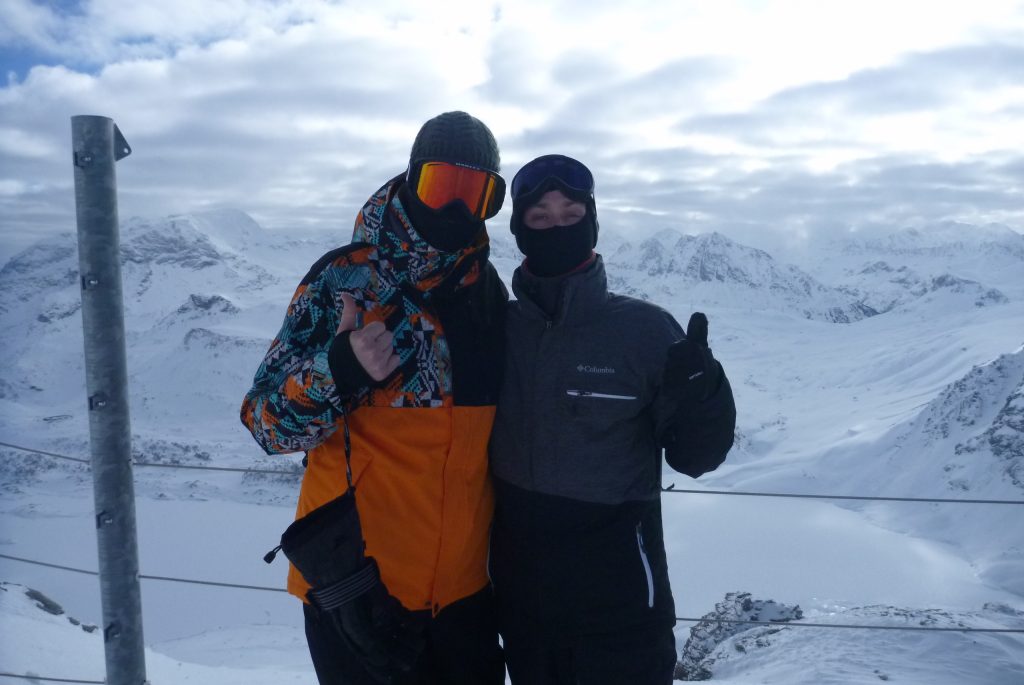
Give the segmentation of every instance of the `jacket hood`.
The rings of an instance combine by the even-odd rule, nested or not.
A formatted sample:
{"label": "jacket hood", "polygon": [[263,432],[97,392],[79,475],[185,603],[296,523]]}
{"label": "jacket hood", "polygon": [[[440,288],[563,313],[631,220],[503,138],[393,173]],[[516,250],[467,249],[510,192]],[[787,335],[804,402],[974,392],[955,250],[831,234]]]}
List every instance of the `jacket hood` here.
{"label": "jacket hood", "polygon": [[380,187],[367,201],[357,216],[353,233],[352,243],[367,243],[377,247],[381,256],[380,268],[388,273],[398,282],[406,282],[423,291],[432,290],[443,282],[451,284],[453,288],[461,288],[475,281],[489,254],[489,238],[485,228],[481,230],[474,243],[459,251],[443,252],[429,245],[416,230],[399,197],[398,189],[406,181],[401,173]]}

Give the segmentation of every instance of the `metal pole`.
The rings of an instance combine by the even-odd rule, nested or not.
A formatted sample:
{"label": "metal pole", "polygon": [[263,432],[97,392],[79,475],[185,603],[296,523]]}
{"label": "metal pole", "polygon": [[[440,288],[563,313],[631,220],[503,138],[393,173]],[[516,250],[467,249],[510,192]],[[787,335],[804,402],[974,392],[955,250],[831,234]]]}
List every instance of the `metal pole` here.
{"label": "metal pole", "polygon": [[81,286],[85,362],[103,621],[107,681],[108,685],[142,685],[146,682],[131,448],[124,318],[120,264],[115,163],[131,151],[112,119],[98,116],[74,116],[71,120]]}

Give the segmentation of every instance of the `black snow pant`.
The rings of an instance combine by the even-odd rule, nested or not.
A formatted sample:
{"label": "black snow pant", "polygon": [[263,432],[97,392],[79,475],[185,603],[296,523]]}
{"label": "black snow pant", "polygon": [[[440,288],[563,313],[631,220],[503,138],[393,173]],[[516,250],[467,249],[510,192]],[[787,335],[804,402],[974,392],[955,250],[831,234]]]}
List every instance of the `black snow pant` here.
{"label": "black snow pant", "polygon": [[[413,672],[408,677],[395,681],[395,685],[505,685],[505,671],[503,655],[499,644],[493,595],[490,587],[449,605],[432,618],[429,612],[414,612],[424,624],[425,648]],[[320,685],[378,685],[376,681],[366,672],[356,658],[330,628],[319,624],[314,609],[304,604],[305,628],[309,649]]]}
{"label": "black snow pant", "polygon": [[635,629],[625,629],[598,635],[589,635],[552,644],[519,643],[506,637],[504,647],[508,670],[513,685],[671,685],[677,657],[672,625],[660,625]]}

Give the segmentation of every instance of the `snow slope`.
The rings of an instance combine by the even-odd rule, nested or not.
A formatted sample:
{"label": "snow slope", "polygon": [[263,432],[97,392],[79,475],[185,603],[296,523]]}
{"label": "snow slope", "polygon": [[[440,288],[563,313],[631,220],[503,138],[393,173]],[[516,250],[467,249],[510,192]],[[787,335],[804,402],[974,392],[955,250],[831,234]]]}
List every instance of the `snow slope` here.
{"label": "snow slope", "polygon": [[[104,678],[104,658],[102,630],[67,614],[59,602],[22,585],[0,582],[0,614],[3,618],[4,639],[0,644],[0,670],[25,675],[102,682]],[[305,645],[304,634],[281,626],[249,626],[213,636],[199,636],[203,655],[222,654],[221,663],[201,663],[176,659],[147,648],[145,657],[147,680],[152,683],[218,683],[222,685],[252,685],[311,682],[311,668],[296,656]],[[54,646],[59,646],[59,658],[55,658]]]}

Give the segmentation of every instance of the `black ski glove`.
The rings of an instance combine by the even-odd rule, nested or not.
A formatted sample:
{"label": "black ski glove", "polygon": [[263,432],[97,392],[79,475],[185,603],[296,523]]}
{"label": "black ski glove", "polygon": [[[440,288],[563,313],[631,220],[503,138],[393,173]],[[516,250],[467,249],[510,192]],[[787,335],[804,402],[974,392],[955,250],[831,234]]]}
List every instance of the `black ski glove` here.
{"label": "black ski glove", "polygon": [[670,345],[663,375],[662,391],[679,402],[689,403],[705,401],[716,393],[721,383],[722,371],[720,364],[713,358],[711,350],[708,346],[708,321],[706,315],[696,311],[691,316],[688,324],[685,338]]}
{"label": "black ski glove", "polygon": [[391,596],[381,581],[375,559],[365,556],[360,522],[353,492],[349,491],[294,522],[281,537],[281,549],[312,587],[307,596],[317,615],[317,620],[330,627],[360,660],[366,671],[379,683],[390,684],[413,669],[425,642],[422,632],[413,615]]}

